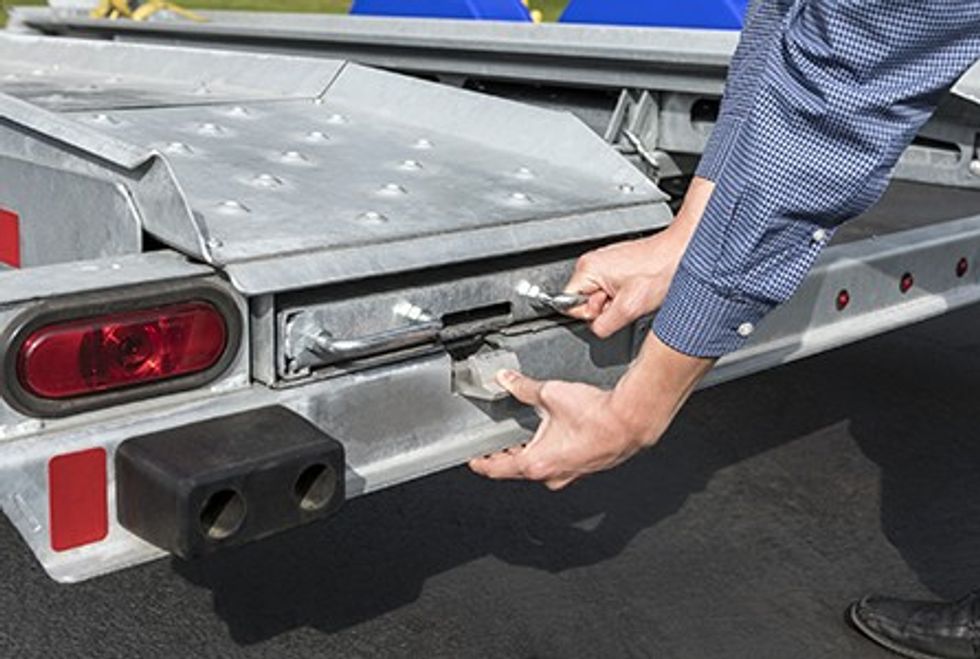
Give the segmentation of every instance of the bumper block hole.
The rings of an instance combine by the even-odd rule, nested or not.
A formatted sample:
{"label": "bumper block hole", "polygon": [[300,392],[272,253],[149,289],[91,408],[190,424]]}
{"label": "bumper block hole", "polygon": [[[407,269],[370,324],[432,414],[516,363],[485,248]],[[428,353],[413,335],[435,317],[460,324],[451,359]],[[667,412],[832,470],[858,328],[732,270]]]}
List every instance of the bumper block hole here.
{"label": "bumper block hole", "polygon": [[206,500],[200,515],[200,521],[202,532],[212,540],[224,540],[233,536],[243,525],[247,512],[244,498],[237,491],[230,489],[223,489],[213,494]]}
{"label": "bumper block hole", "polygon": [[327,507],[336,494],[337,488],[337,474],[332,466],[324,464],[315,464],[308,467],[300,474],[295,483],[295,494],[302,510],[310,512],[318,511]]}

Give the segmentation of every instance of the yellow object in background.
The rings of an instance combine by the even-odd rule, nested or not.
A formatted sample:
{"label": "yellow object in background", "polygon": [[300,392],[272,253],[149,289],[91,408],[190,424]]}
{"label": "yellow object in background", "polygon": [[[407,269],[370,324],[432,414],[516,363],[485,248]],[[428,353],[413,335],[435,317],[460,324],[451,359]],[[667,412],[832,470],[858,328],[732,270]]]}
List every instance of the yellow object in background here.
{"label": "yellow object in background", "polygon": [[130,5],[129,0],[100,0],[98,6],[89,13],[92,18],[106,18],[110,19],[129,18],[133,20],[142,21],[161,11],[168,11],[193,21],[200,22],[207,21],[204,17],[167,0],[148,0],[134,7]]}
{"label": "yellow object in background", "polygon": [[[534,23],[541,23],[543,20],[543,15],[541,11],[536,9],[532,9],[534,10],[530,10],[530,15]],[[521,0],[524,6],[530,9],[529,0]]]}

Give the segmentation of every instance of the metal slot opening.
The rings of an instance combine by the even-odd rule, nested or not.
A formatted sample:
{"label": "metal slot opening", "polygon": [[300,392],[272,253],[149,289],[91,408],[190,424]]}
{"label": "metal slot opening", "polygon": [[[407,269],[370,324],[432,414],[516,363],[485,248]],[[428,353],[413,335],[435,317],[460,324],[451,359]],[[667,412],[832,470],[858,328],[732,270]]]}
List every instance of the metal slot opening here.
{"label": "metal slot opening", "polygon": [[959,146],[954,143],[923,136],[919,135],[914,138],[912,142],[913,146],[934,151],[941,152],[957,162],[961,160],[963,154]]}
{"label": "metal slot opening", "polygon": [[702,124],[706,123],[711,124],[716,123],[720,112],[720,101],[716,99],[699,99],[692,104],[691,109],[690,116],[692,124]]}
{"label": "metal slot opening", "polygon": [[512,312],[512,304],[508,301],[446,314],[442,317],[443,327],[449,327],[463,325],[469,325],[489,320],[505,318],[509,317]]}

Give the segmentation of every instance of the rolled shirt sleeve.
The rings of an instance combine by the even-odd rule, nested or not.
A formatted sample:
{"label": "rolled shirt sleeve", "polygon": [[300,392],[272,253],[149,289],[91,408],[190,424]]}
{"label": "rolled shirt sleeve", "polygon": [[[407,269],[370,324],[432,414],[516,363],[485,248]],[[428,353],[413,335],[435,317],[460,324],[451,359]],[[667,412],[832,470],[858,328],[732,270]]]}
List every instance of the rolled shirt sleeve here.
{"label": "rolled shirt sleeve", "polygon": [[[779,12],[778,20],[759,30],[757,46],[739,70],[730,74],[726,95],[733,97],[723,131],[714,139],[698,173],[716,182],[715,190],[652,328],[661,340],[680,352],[694,356],[717,357],[740,348],[766,314],[794,294],[838,225],[862,213],[880,198],[895,163],[955,80],[980,56],[980,2],[963,0],[795,0]],[[745,32],[752,35],[754,21],[771,17],[758,8]]]}

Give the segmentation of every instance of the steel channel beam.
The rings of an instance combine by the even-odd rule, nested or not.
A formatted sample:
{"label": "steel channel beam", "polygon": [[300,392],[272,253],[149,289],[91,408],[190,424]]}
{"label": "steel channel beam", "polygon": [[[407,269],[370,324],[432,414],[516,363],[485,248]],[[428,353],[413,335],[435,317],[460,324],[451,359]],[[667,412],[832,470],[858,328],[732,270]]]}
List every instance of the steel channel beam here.
{"label": "steel channel beam", "polygon": [[[436,353],[286,389],[274,389],[258,384],[193,396],[186,394],[164,401],[144,401],[75,418],[51,420],[42,427],[22,423],[7,427],[7,439],[0,444],[0,501],[6,513],[51,575],[64,582],[81,580],[161,556],[159,551],[134,538],[114,523],[106,542],[64,553],[51,552],[46,531],[46,469],[49,456],[92,447],[94,441],[111,452],[126,438],[201,420],[275,404],[287,406],[343,440],[349,457],[348,486],[352,495],[370,492],[465,462],[471,456],[523,441],[532,422],[511,402],[493,410],[452,394],[450,356]],[[740,377],[938,315],[980,300],[980,215],[829,248],[796,297],[768,318],[747,347],[722,361],[703,386]],[[642,324],[608,342],[597,341],[583,326],[546,324],[511,328],[492,339],[498,347],[516,352],[525,371],[538,377],[588,381],[608,387],[624,369],[632,351],[646,335]],[[916,283],[904,293],[898,284],[907,272]],[[840,291],[848,290],[850,302],[841,309],[836,300]],[[109,501],[114,505],[114,488],[110,478]],[[969,269],[956,268],[966,258]]]}
{"label": "steel channel beam", "polygon": [[169,44],[227,47],[353,60],[380,67],[440,76],[460,76],[579,87],[660,89],[693,93],[719,94],[738,36],[726,32],[591,26],[512,24],[444,20],[384,19],[365,17],[247,12],[205,12],[207,23],[110,21],[58,15],[42,9],[18,8],[15,14],[18,25],[41,32],[65,36],[161,42]]}

